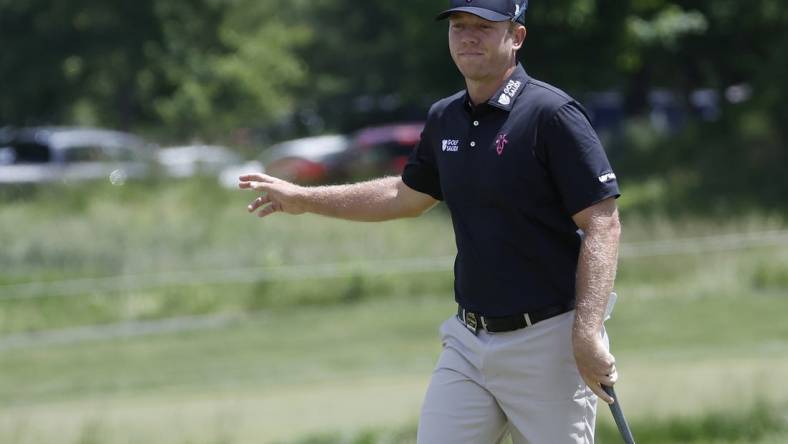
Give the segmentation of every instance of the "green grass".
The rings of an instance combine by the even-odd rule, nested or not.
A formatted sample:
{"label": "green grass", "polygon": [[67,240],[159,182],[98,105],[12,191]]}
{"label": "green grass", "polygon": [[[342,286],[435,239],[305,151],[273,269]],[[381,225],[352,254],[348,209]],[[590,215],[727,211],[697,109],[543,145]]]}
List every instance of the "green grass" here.
{"label": "green grass", "polygon": [[[194,332],[77,343],[73,345],[6,350],[0,356],[0,410],[0,443],[16,432],[20,443],[50,442],[54,434],[76,438],[84,427],[99,424],[107,442],[125,442],[126,436],[150,442],[214,442],[204,438],[223,430],[229,443],[283,441],[329,429],[350,436],[363,428],[414,421],[429,374],[439,351],[436,326],[452,312],[450,294],[432,296],[372,299],[344,305],[266,311],[220,328]],[[707,330],[697,335],[686,333],[670,315],[679,297],[623,299],[608,326],[621,372],[619,394],[630,419],[637,423],[679,424],[686,418],[707,418],[709,411],[727,415],[746,415],[762,403],[772,406],[788,406],[788,389],[783,382],[788,370],[788,340],[779,321],[788,306],[788,301],[775,304],[737,302],[734,296],[721,297],[716,307],[701,299],[688,298],[682,312],[720,316],[729,309],[761,323],[758,340],[728,342]],[[635,337],[639,327],[652,325],[657,317],[662,328]],[[757,294],[750,302],[771,297]],[[743,331],[755,324],[739,325]],[[31,425],[30,418],[43,418]],[[609,418],[602,409],[600,418]],[[35,424],[60,424],[55,427]]]}
{"label": "green grass", "polygon": [[[233,321],[206,329],[115,338],[101,336],[66,344],[0,348],[0,441],[24,444],[57,443],[374,443],[412,442],[413,426],[429,375],[439,351],[436,328],[453,310],[451,268],[394,273],[369,267],[387,260],[454,255],[451,221],[440,208],[419,219],[376,224],[351,223],[310,216],[290,217],[278,215],[261,221],[244,213],[249,194],[222,190],[203,180],[161,185],[156,183],[33,190],[22,199],[5,199],[0,214],[0,343],[25,332],[34,343],[34,332],[194,315],[230,315]],[[783,318],[788,309],[788,248],[776,244],[738,250],[649,257],[622,257],[616,287],[621,299],[608,326],[622,379],[617,389],[640,442],[775,443],[788,441],[783,419],[788,405],[788,325]],[[786,228],[780,216],[756,215],[721,221],[628,214],[622,201],[625,243]],[[93,282],[62,297],[35,289],[36,298],[1,299],[24,283],[117,276],[122,284]],[[326,279],[313,270],[295,278],[271,279],[261,274],[270,267],[353,262],[346,272]],[[600,443],[617,442],[606,411],[600,410]],[[218,270],[246,270],[239,279],[201,281]],[[187,272],[188,279],[160,280],[174,272]]]}
{"label": "green grass", "polygon": [[[395,221],[383,224],[352,223],[313,216],[295,218],[277,217],[261,220],[246,213],[245,206],[253,195],[238,191],[220,190],[211,182],[189,181],[162,188],[149,184],[133,184],[123,187],[100,187],[93,191],[83,186],[42,193],[36,199],[6,202],[0,216],[0,284],[40,283],[83,278],[125,277],[117,287],[83,285],[85,290],[64,298],[37,290],[37,298],[0,302],[0,332],[14,332],[212,312],[242,312],[273,306],[345,302],[372,294],[381,296],[418,291],[444,291],[452,287],[449,265],[441,276],[416,274],[406,281],[399,276],[368,277],[352,271],[346,278],[312,280],[308,274],[301,279],[279,282],[262,279],[241,284],[234,282],[197,285],[190,283],[218,270],[247,270],[246,277],[258,270],[285,265],[304,265],[453,255],[455,251],[450,221],[437,211],[417,221]],[[161,273],[186,273],[176,284],[138,286],[159,278]],[[0,287],[0,298],[20,292],[18,287]]]}
{"label": "green grass", "polygon": [[[642,419],[629,424],[638,443],[693,443],[697,444],[710,443],[720,444],[727,443],[773,443],[784,442],[788,437],[788,420],[785,415],[765,405],[758,405],[750,410],[734,414],[728,413],[712,413],[697,417],[687,418],[677,418],[655,422]],[[277,444],[410,444],[415,443],[416,425],[408,425],[398,429],[384,430],[370,429],[355,434],[326,433]],[[604,420],[597,426],[596,437],[598,443],[603,444],[621,442],[620,434],[614,424]],[[511,444],[511,440],[507,438],[503,444]]]}

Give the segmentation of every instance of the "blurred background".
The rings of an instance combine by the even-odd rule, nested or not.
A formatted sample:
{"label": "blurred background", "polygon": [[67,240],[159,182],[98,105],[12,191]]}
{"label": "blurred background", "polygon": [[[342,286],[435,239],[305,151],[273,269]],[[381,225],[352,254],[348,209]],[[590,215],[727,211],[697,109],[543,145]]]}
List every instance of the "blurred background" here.
{"label": "blurred background", "polygon": [[[442,0],[403,0],[399,2],[230,0],[106,1],[0,0],[0,443],[412,443],[423,393],[440,350],[436,328],[454,311],[451,268],[455,248],[448,212],[440,205],[422,218],[374,224],[352,223],[311,216],[256,219],[244,207],[255,196],[235,190],[238,174],[260,170],[304,184],[339,183],[400,172],[419,135],[430,103],[465,86],[446,50],[447,25],[432,20],[447,4]],[[561,87],[584,103],[615,167],[624,194],[619,203],[624,230],[617,284],[619,302],[608,326],[621,377],[617,392],[640,443],[788,443],[788,173],[788,9],[782,0],[534,0],[527,14],[528,36],[520,57],[530,75]],[[598,442],[620,442],[607,410],[599,409]]]}

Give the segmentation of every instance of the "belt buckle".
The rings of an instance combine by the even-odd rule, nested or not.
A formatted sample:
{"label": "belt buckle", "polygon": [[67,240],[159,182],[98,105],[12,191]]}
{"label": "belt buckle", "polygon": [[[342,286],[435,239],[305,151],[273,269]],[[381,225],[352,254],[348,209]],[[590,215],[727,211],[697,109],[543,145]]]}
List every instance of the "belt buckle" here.
{"label": "belt buckle", "polygon": [[466,311],[464,314],[464,323],[466,327],[475,335],[477,335],[479,330],[479,321],[475,313]]}

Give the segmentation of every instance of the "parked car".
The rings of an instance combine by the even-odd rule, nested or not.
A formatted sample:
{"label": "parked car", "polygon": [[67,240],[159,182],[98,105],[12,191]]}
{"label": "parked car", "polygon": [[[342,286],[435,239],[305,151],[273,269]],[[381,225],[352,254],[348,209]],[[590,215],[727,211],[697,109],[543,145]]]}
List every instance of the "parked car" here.
{"label": "parked car", "polygon": [[156,159],[163,173],[171,177],[183,178],[198,175],[207,175],[218,176],[225,169],[231,166],[243,164],[243,161],[239,155],[227,147],[212,145],[189,145],[163,148],[157,151]]}
{"label": "parked car", "polygon": [[40,183],[45,182],[109,179],[114,183],[120,183],[129,178],[145,177],[149,172],[154,147],[138,137],[127,133],[102,129],[71,127],[36,127],[15,130],[0,149],[0,184]]}
{"label": "parked car", "polygon": [[261,162],[257,160],[252,160],[241,164],[227,167],[221,170],[218,176],[218,180],[221,186],[230,189],[238,189],[239,177],[246,174],[257,173],[261,173],[265,172],[265,168]]}
{"label": "parked car", "polygon": [[350,140],[347,136],[335,134],[291,140],[274,145],[264,152],[260,158],[262,164],[268,174],[290,181],[301,184],[313,184],[334,181],[342,177],[344,155],[350,146]]}
{"label": "parked car", "polygon": [[391,174],[396,175],[401,174],[411,152],[419,140],[424,126],[424,122],[416,122],[412,123],[401,123],[363,128],[354,134],[351,148],[345,158],[348,175],[355,177],[374,177]]}

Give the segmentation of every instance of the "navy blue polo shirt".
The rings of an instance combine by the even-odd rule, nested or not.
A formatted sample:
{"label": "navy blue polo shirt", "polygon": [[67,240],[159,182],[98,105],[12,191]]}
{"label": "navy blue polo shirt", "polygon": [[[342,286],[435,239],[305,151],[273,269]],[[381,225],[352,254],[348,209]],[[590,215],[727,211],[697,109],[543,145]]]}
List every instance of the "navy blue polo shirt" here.
{"label": "navy blue polo shirt", "polygon": [[465,309],[488,316],[506,316],[574,302],[575,279],[581,239],[571,216],[606,198],[619,196],[618,185],[603,148],[582,107],[568,95],[553,86],[533,79],[519,66],[487,103],[472,107],[466,90],[439,101],[431,107],[420,141],[412,153],[401,178],[411,188],[446,202],[452,217],[458,253],[455,262],[455,299]]}

